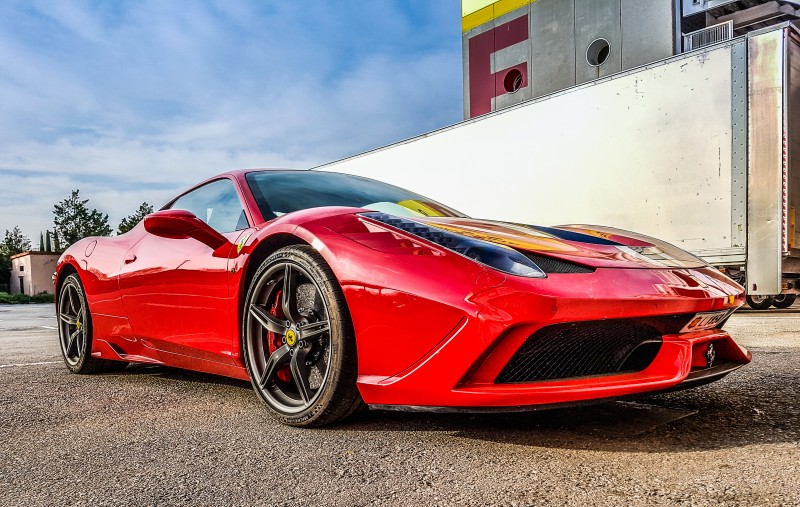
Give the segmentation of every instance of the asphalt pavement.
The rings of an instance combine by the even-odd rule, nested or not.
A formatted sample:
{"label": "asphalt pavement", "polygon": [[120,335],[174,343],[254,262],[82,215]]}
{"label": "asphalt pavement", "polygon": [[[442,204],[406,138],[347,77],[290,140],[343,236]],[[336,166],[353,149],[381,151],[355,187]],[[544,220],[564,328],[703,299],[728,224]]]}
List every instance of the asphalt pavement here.
{"label": "asphalt pavement", "polygon": [[248,383],[161,367],[131,367],[121,373],[89,376],[69,374],[60,359],[53,305],[0,306],[0,505],[311,505],[315,506],[408,505],[508,506],[539,505],[800,505],[800,308],[777,312],[743,312],[733,315],[726,329],[753,353],[754,362],[716,383],[687,391],[589,407],[506,415],[455,415],[383,412],[370,412],[349,423],[326,429],[294,429],[277,424],[268,416]]}

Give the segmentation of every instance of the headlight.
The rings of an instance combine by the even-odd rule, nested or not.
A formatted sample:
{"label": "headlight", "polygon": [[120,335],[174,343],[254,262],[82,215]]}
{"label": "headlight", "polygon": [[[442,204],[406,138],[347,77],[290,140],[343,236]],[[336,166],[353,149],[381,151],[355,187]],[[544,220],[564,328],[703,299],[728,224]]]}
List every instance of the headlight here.
{"label": "headlight", "polygon": [[369,212],[361,214],[363,216],[421,238],[494,269],[509,274],[526,277],[545,278],[546,274],[532,261],[522,254],[512,248],[464,236],[434,227],[409,219],[377,212]]}

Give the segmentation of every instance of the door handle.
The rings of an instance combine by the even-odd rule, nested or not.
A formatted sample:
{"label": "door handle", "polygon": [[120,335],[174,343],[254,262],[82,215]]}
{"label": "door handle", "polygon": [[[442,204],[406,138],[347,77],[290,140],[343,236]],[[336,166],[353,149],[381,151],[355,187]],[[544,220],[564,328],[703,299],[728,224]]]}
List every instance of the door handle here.
{"label": "door handle", "polygon": [[124,262],[125,264],[129,264],[134,262],[135,260],[136,262],[137,256],[134,254],[129,254],[125,256]]}

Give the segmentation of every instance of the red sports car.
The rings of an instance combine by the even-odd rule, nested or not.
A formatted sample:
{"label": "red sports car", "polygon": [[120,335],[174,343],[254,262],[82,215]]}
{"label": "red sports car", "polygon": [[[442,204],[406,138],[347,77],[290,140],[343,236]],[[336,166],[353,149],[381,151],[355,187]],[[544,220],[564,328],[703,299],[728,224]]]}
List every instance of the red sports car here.
{"label": "red sports car", "polygon": [[130,362],[166,365],[250,380],[271,413],[283,423],[299,426],[323,425],[342,420],[366,406],[401,409],[463,411],[520,410],[609,399],[691,386],[715,380],[750,361],[751,355],[720,328],[744,299],[743,288],[694,256],[659,240],[605,227],[587,226],[546,227],[472,219],[420,195],[367,178],[317,171],[236,171],[217,176],[179,195],[125,235],[84,239],[72,245],[60,258],[55,279],[60,340],[65,363],[73,373],[117,370]]}

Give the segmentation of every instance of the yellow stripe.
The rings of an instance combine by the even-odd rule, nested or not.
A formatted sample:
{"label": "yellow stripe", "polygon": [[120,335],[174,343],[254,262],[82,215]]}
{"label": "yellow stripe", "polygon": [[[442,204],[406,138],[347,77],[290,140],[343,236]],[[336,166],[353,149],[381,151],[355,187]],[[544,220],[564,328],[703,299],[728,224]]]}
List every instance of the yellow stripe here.
{"label": "yellow stripe", "polygon": [[462,33],[488,22],[494,19],[494,5],[490,5],[462,18]]}
{"label": "yellow stripe", "polygon": [[494,16],[496,18],[513,11],[519,8],[529,4],[536,0],[500,0],[494,4],[495,9]]}
{"label": "yellow stripe", "polygon": [[495,2],[497,0],[462,0],[461,4],[462,6],[462,18],[488,6]]}
{"label": "yellow stripe", "polygon": [[498,0],[477,10],[470,10],[476,7],[486,3],[485,0],[478,1],[474,0],[462,0],[462,33],[471,29],[484,24],[512,11],[536,1],[537,0]]}

